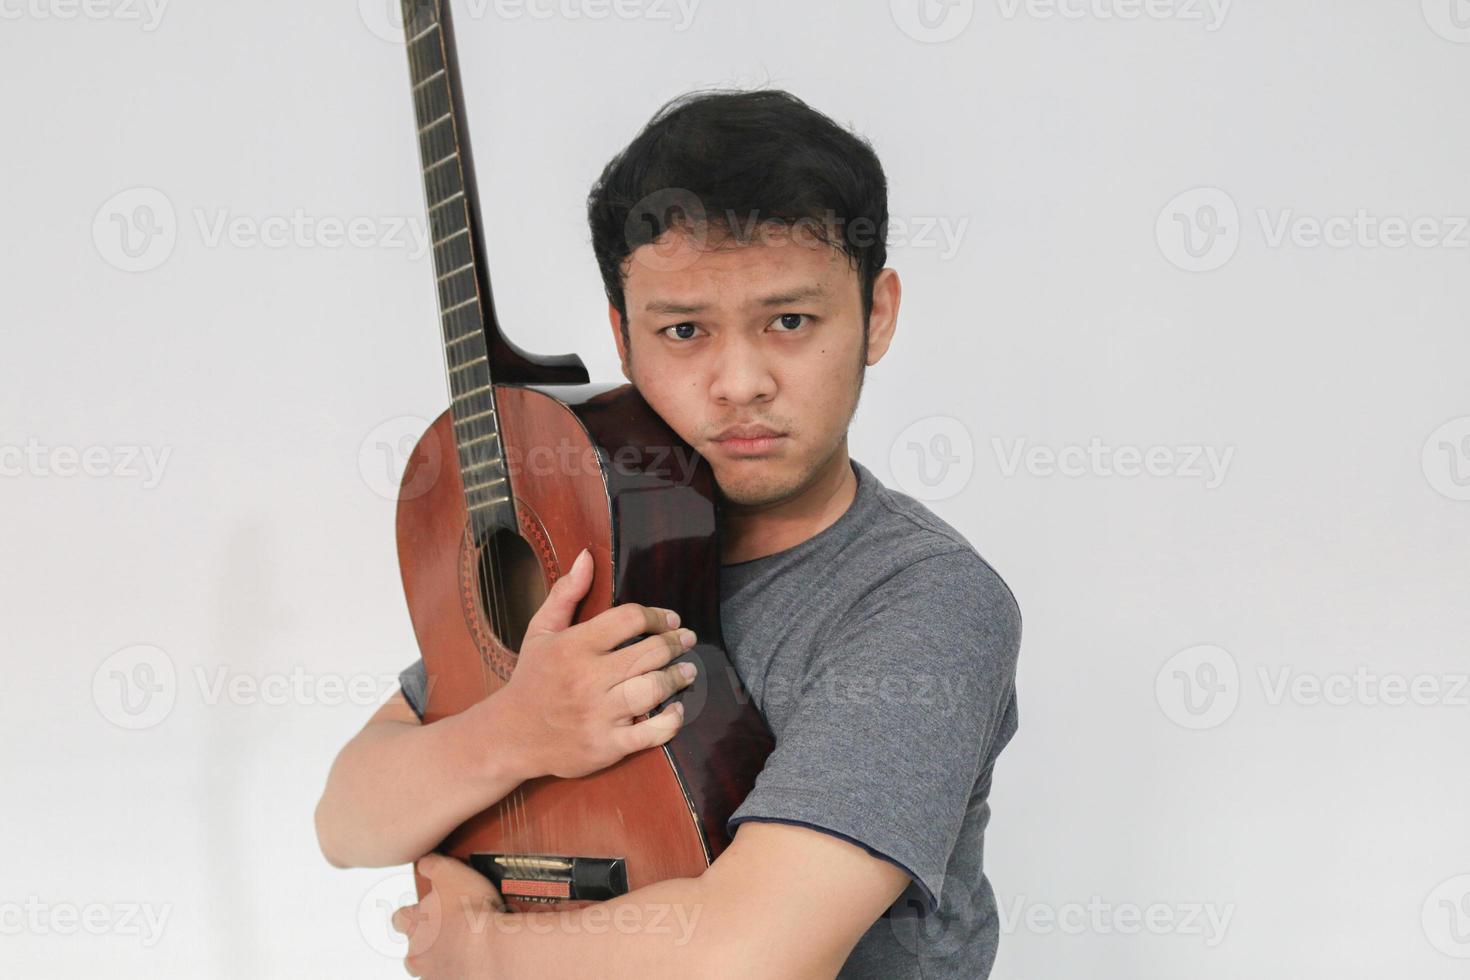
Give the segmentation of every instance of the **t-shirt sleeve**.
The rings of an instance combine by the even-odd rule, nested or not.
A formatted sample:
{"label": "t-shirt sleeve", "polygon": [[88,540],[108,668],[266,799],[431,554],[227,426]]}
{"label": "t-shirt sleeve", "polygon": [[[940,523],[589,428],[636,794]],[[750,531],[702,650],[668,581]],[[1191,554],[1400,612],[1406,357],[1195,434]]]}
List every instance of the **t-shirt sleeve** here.
{"label": "t-shirt sleeve", "polygon": [[945,873],[979,775],[1014,729],[1003,724],[1015,695],[1014,680],[1021,633],[1020,612],[1003,580],[971,549],[925,557],[883,580],[854,605],[837,629],[815,649],[788,718],[751,792],[727,822],[731,832],[746,819],[792,823],[831,833],[901,867],[918,885],[931,910],[937,911]]}
{"label": "t-shirt sleeve", "polygon": [[417,715],[422,719],[427,696],[427,676],[424,662],[421,658],[399,673],[400,686],[407,702]]}

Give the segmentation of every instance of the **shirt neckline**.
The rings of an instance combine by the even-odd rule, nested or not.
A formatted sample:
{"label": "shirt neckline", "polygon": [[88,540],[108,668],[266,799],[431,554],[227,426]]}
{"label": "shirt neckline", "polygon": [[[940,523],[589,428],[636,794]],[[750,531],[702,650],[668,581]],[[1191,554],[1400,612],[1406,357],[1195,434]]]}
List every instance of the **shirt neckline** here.
{"label": "shirt neckline", "polygon": [[823,540],[835,536],[837,532],[856,519],[857,512],[871,490],[872,476],[862,464],[849,456],[849,464],[857,481],[854,497],[842,514],[830,525],[808,538],[778,552],[739,562],[719,565],[722,574],[740,574],[763,563],[788,558],[804,550],[814,547]]}

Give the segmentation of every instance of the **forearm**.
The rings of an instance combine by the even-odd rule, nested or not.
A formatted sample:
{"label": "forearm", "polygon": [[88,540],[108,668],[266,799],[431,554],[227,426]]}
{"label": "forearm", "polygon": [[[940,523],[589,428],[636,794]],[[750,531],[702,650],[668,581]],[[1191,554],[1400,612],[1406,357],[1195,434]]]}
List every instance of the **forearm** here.
{"label": "forearm", "polygon": [[761,870],[720,868],[718,861],[699,878],[669,878],[608,901],[567,913],[491,913],[478,929],[484,933],[484,975],[493,979],[539,976],[595,976],[612,980],[646,980],[650,977],[698,977],[702,980],[834,980],[860,934],[872,923],[866,909],[855,910],[844,896],[829,896],[829,905],[795,913],[789,901],[762,900],[770,875]]}
{"label": "forearm", "polygon": [[[315,815],[318,837],[325,857],[337,867],[383,867],[411,862],[427,853],[464,820],[504,797],[529,775],[516,742],[509,736],[488,752],[479,733],[486,730],[481,718],[472,734],[465,713],[424,725],[397,721],[371,725],[352,739],[335,759]],[[477,710],[494,710],[489,702]]]}
{"label": "forearm", "polygon": [[738,919],[727,914],[715,901],[703,878],[674,878],[641,888],[612,900],[570,912],[515,913],[494,915],[485,931],[491,977],[556,976],[588,975],[617,980],[646,980],[651,976],[696,976],[713,979],[748,975],[736,961]]}

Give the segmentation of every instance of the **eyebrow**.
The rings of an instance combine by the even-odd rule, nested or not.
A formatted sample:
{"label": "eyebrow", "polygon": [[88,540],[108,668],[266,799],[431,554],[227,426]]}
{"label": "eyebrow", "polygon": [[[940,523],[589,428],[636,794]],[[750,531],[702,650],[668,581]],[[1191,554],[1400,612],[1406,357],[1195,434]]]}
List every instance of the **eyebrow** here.
{"label": "eyebrow", "polygon": [[[764,308],[785,306],[806,300],[827,298],[827,293],[821,285],[812,284],[781,293],[769,295],[754,301],[752,305]],[[696,304],[692,305],[654,299],[645,306],[645,312],[663,315],[682,315],[700,313],[708,308],[708,304]]]}

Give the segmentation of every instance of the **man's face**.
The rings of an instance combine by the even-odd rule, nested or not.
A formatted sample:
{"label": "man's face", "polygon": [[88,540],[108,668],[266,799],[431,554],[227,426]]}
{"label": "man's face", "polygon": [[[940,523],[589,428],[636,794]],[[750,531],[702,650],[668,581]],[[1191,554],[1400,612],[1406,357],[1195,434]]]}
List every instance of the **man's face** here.
{"label": "man's face", "polygon": [[[891,332],[887,309],[879,311],[877,293],[866,358],[859,278],[845,254],[797,230],[752,236],[744,244],[708,229],[701,235],[677,229],[635,251],[626,265],[625,298],[628,314],[628,342],[625,348],[615,308],[609,311],[625,374],[667,424],[709,461],[726,502],[756,508],[789,498],[810,484],[843,445],[856,406],[863,367],[881,358]],[[747,445],[718,439],[731,426],[765,426],[781,435],[763,444]],[[880,292],[896,294],[896,283]]]}

